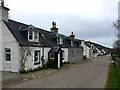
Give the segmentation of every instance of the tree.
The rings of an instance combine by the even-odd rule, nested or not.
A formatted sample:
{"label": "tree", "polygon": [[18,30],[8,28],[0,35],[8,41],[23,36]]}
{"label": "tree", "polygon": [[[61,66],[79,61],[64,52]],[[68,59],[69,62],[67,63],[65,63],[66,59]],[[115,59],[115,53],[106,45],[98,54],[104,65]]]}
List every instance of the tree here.
{"label": "tree", "polygon": [[28,56],[32,55],[31,54],[31,50],[30,47],[22,47],[20,48],[21,54],[21,60],[20,61],[21,65],[21,69],[24,70],[25,70],[25,63],[27,60]]}
{"label": "tree", "polygon": [[113,24],[117,31],[118,31],[116,40],[115,41],[113,45],[113,48],[118,50],[117,51],[118,57],[120,54],[120,19],[119,19],[115,22],[113,22]]}

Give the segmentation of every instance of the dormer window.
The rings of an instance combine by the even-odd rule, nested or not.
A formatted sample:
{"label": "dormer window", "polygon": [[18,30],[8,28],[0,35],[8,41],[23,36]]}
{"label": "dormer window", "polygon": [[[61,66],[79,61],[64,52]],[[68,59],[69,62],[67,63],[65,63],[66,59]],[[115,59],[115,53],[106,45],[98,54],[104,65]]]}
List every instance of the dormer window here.
{"label": "dormer window", "polygon": [[28,40],[32,42],[38,42],[39,40],[39,33],[35,31],[29,30],[28,33]]}
{"label": "dormer window", "polygon": [[61,44],[62,46],[63,42],[63,38],[61,37],[57,37],[57,44]]}
{"label": "dormer window", "polygon": [[57,43],[60,44],[60,37],[57,38]]}
{"label": "dormer window", "polygon": [[37,40],[38,38],[38,33],[36,32],[34,32],[34,39]]}
{"label": "dormer window", "polygon": [[29,31],[29,40],[33,40],[33,31]]}

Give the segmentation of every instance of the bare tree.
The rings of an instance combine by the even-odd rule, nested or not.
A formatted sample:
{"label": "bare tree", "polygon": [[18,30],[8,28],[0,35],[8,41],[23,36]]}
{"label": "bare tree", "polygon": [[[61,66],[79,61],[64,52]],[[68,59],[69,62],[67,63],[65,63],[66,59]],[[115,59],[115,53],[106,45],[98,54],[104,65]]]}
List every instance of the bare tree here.
{"label": "bare tree", "polygon": [[21,65],[21,69],[24,70],[25,70],[25,63],[27,60],[28,56],[32,55],[31,54],[31,50],[30,47],[21,47],[20,51],[21,49],[21,60],[20,61]]}

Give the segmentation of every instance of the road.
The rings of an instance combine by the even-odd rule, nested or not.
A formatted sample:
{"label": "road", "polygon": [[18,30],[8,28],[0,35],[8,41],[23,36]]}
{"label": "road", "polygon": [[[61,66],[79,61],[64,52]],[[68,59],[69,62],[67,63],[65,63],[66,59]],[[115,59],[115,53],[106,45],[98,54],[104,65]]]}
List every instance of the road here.
{"label": "road", "polygon": [[110,63],[110,56],[108,55],[100,57],[99,57],[95,59],[88,63],[78,65],[78,66],[71,68],[70,68],[63,70],[60,71],[45,77],[39,79],[35,79],[21,83],[11,87],[12,88],[104,88],[105,85],[107,80],[108,71]]}

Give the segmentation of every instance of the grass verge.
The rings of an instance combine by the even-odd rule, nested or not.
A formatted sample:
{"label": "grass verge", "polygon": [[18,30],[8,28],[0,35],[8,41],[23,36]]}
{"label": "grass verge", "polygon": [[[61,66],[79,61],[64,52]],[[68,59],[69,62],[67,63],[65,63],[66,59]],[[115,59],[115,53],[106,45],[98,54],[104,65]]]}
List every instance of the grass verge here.
{"label": "grass verge", "polygon": [[111,64],[110,66],[108,78],[106,86],[106,88],[118,88],[116,89],[120,90],[120,80],[119,73],[115,64]]}

